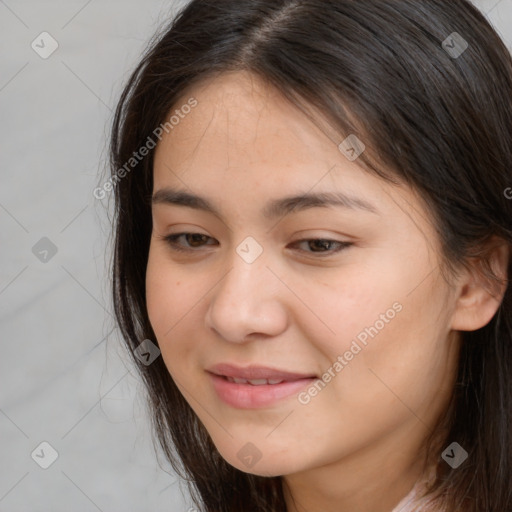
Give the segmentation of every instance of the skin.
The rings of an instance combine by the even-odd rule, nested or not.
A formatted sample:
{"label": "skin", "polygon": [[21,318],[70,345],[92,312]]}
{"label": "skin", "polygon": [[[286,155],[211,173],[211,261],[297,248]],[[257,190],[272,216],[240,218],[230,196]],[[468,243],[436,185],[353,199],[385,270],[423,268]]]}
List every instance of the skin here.
{"label": "skin", "polygon": [[[225,460],[242,471],[265,476],[284,476],[288,511],[389,512],[409,492],[423,471],[423,446],[450,400],[455,377],[461,330],[475,330],[489,322],[501,301],[491,296],[468,269],[448,284],[440,272],[440,246],[425,204],[411,188],[394,186],[363,170],[356,161],[350,162],[337,148],[342,139],[311,121],[275,91],[247,72],[225,74],[193,87],[177,106],[193,96],[199,104],[158,143],[154,163],[154,192],[164,187],[177,187],[206,197],[219,209],[221,217],[188,207],[166,204],[153,204],[153,228],[148,259],[146,288],[148,313],[167,368]],[[205,370],[216,363],[255,364],[321,376],[350,346],[353,339],[397,302],[403,309],[305,406],[293,396],[266,408],[236,409],[220,401]],[[265,219],[261,212],[266,201],[296,192],[347,191],[375,206],[379,214],[347,208],[314,208],[274,220]],[[263,247],[263,253],[250,265],[239,256],[235,249],[249,235]],[[183,232],[201,233],[208,238],[198,242],[183,237],[177,242],[191,253],[176,252],[162,237]],[[248,441],[258,448],[262,458],[250,469],[236,455]],[[324,249],[300,240],[330,239],[354,244],[336,253],[336,244]],[[499,251],[496,259],[505,269],[508,255]]]}

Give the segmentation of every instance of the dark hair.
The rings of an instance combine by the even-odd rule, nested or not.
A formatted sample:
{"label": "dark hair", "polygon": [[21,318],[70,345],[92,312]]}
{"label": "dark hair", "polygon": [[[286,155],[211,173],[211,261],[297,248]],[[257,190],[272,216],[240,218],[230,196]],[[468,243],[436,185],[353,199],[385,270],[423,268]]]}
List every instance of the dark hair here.
{"label": "dark hair", "polygon": [[[507,48],[482,14],[466,0],[192,0],[152,43],[127,83],[116,110],[111,140],[111,179],[115,187],[115,243],[113,261],[113,299],[116,318],[131,353],[145,338],[157,343],[146,311],[145,276],[152,225],[150,200],[153,186],[153,150],[120,178],[119,171],[151,136],[185,92],[198,82],[229,71],[249,71],[269,82],[306,113],[311,106],[337,128],[341,140],[354,133],[368,148],[357,160],[362,167],[388,181],[407,183],[416,189],[430,210],[442,247],[442,261],[448,276],[477,258],[487,279],[497,280],[488,261],[490,241],[499,240],[512,247],[512,202],[504,191],[512,187],[512,60]],[[512,510],[512,299],[509,281],[498,311],[489,323],[476,331],[462,332],[460,360],[452,401],[443,421],[442,441],[457,441],[469,454],[468,460],[454,471],[434,452],[439,473],[430,494],[452,512],[504,512]],[[159,443],[177,473],[188,481],[195,504],[205,512],[286,511],[281,478],[251,475],[234,468],[221,457],[209,435],[176,386],[161,357],[147,367],[134,358],[147,388],[153,426]],[[450,53],[456,42],[464,51],[463,40],[469,45],[461,55]]]}

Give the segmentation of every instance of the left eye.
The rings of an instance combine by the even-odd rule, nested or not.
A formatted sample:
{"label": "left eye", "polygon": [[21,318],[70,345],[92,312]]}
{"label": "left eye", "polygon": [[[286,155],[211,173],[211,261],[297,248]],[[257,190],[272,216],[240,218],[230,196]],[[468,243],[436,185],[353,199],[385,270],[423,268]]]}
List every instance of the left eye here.
{"label": "left eye", "polygon": [[[184,252],[197,252],[196,249],[201,247],[204,245],[216,245],[214,244],[202,244],[207,240],[214,240],[214,239],[206,235],[199,233],[179,233],[177,234],[169,235],[164,238],[173,250]],[[291,244],[291,246],[295,246],[306,243],[311,250],[311,251],[301,249],[302,252],[307,252],[320,255],[327,254],[327,255],[336,253],[354,244],[350,242],[345,242],[328,239],[320,239],[309,239],[299,240]],[[181,245],[178,241],[182,237],[186,240],[187,246]],[[331,248],[335,245],[335,249]]]}
{"label": "left eye", "polygon": [[[307,243],[309,248],[320,248],[320,250],[304,251],[306,252],[310,252],[314,254],[322,254],[327,253],[327,255],[339,252],[344,249],[349,247],[352,243],[333,240],[327,239],[307,239],[303,240],[300,240],[291,245],[303,244]],[[328,248],[335,246],[338,248],[329,250]]]}

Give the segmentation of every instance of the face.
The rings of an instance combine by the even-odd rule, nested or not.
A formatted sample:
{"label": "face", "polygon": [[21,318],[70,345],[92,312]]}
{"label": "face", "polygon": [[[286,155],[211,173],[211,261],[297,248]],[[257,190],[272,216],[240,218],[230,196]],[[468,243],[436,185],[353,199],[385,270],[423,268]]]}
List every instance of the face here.
{"label": "face", "polygon": [[[372,450],[389,455],[393,446],[419,446],[449,401],[457,360],[457,344],[449,325],[454,309],[453,292],[440,275],[438,239],[422,201],[410,188],[390,184],[364,170],[337,147],[340,142],[283,99],[278,92],[247,73],[233,73],[200,84],[176,105],[178,109],[193,97],[198,104],[164,135],[156,150],[154,165],[153,229],[147,267],[147,310],[166,366],[184,396],[209,433],[222,456],[239,470],[261,475],[286,475],[323,467]],[[313,194],[337,194],[339,204],[320,202],[327,196],[300,200],[286,199]],[[203,198],[192,201],[177,191]]]}

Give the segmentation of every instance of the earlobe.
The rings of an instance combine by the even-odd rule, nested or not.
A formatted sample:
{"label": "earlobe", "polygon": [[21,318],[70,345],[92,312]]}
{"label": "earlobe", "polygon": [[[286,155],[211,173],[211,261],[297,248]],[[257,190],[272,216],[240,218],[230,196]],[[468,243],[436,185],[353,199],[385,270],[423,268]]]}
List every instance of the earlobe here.
{"label": "earlobe", "polygon": [[471,261],[470,266],[459,280],[458,285],[458,295],[451,326],[452,330],[473,331],[481,328],[489,323],[499,308],[509,284],[508,279],[508,269],[510,250],[508,244],[503,241],[496,243],[495,238],[492,248],[486,250],[485,255]]}

